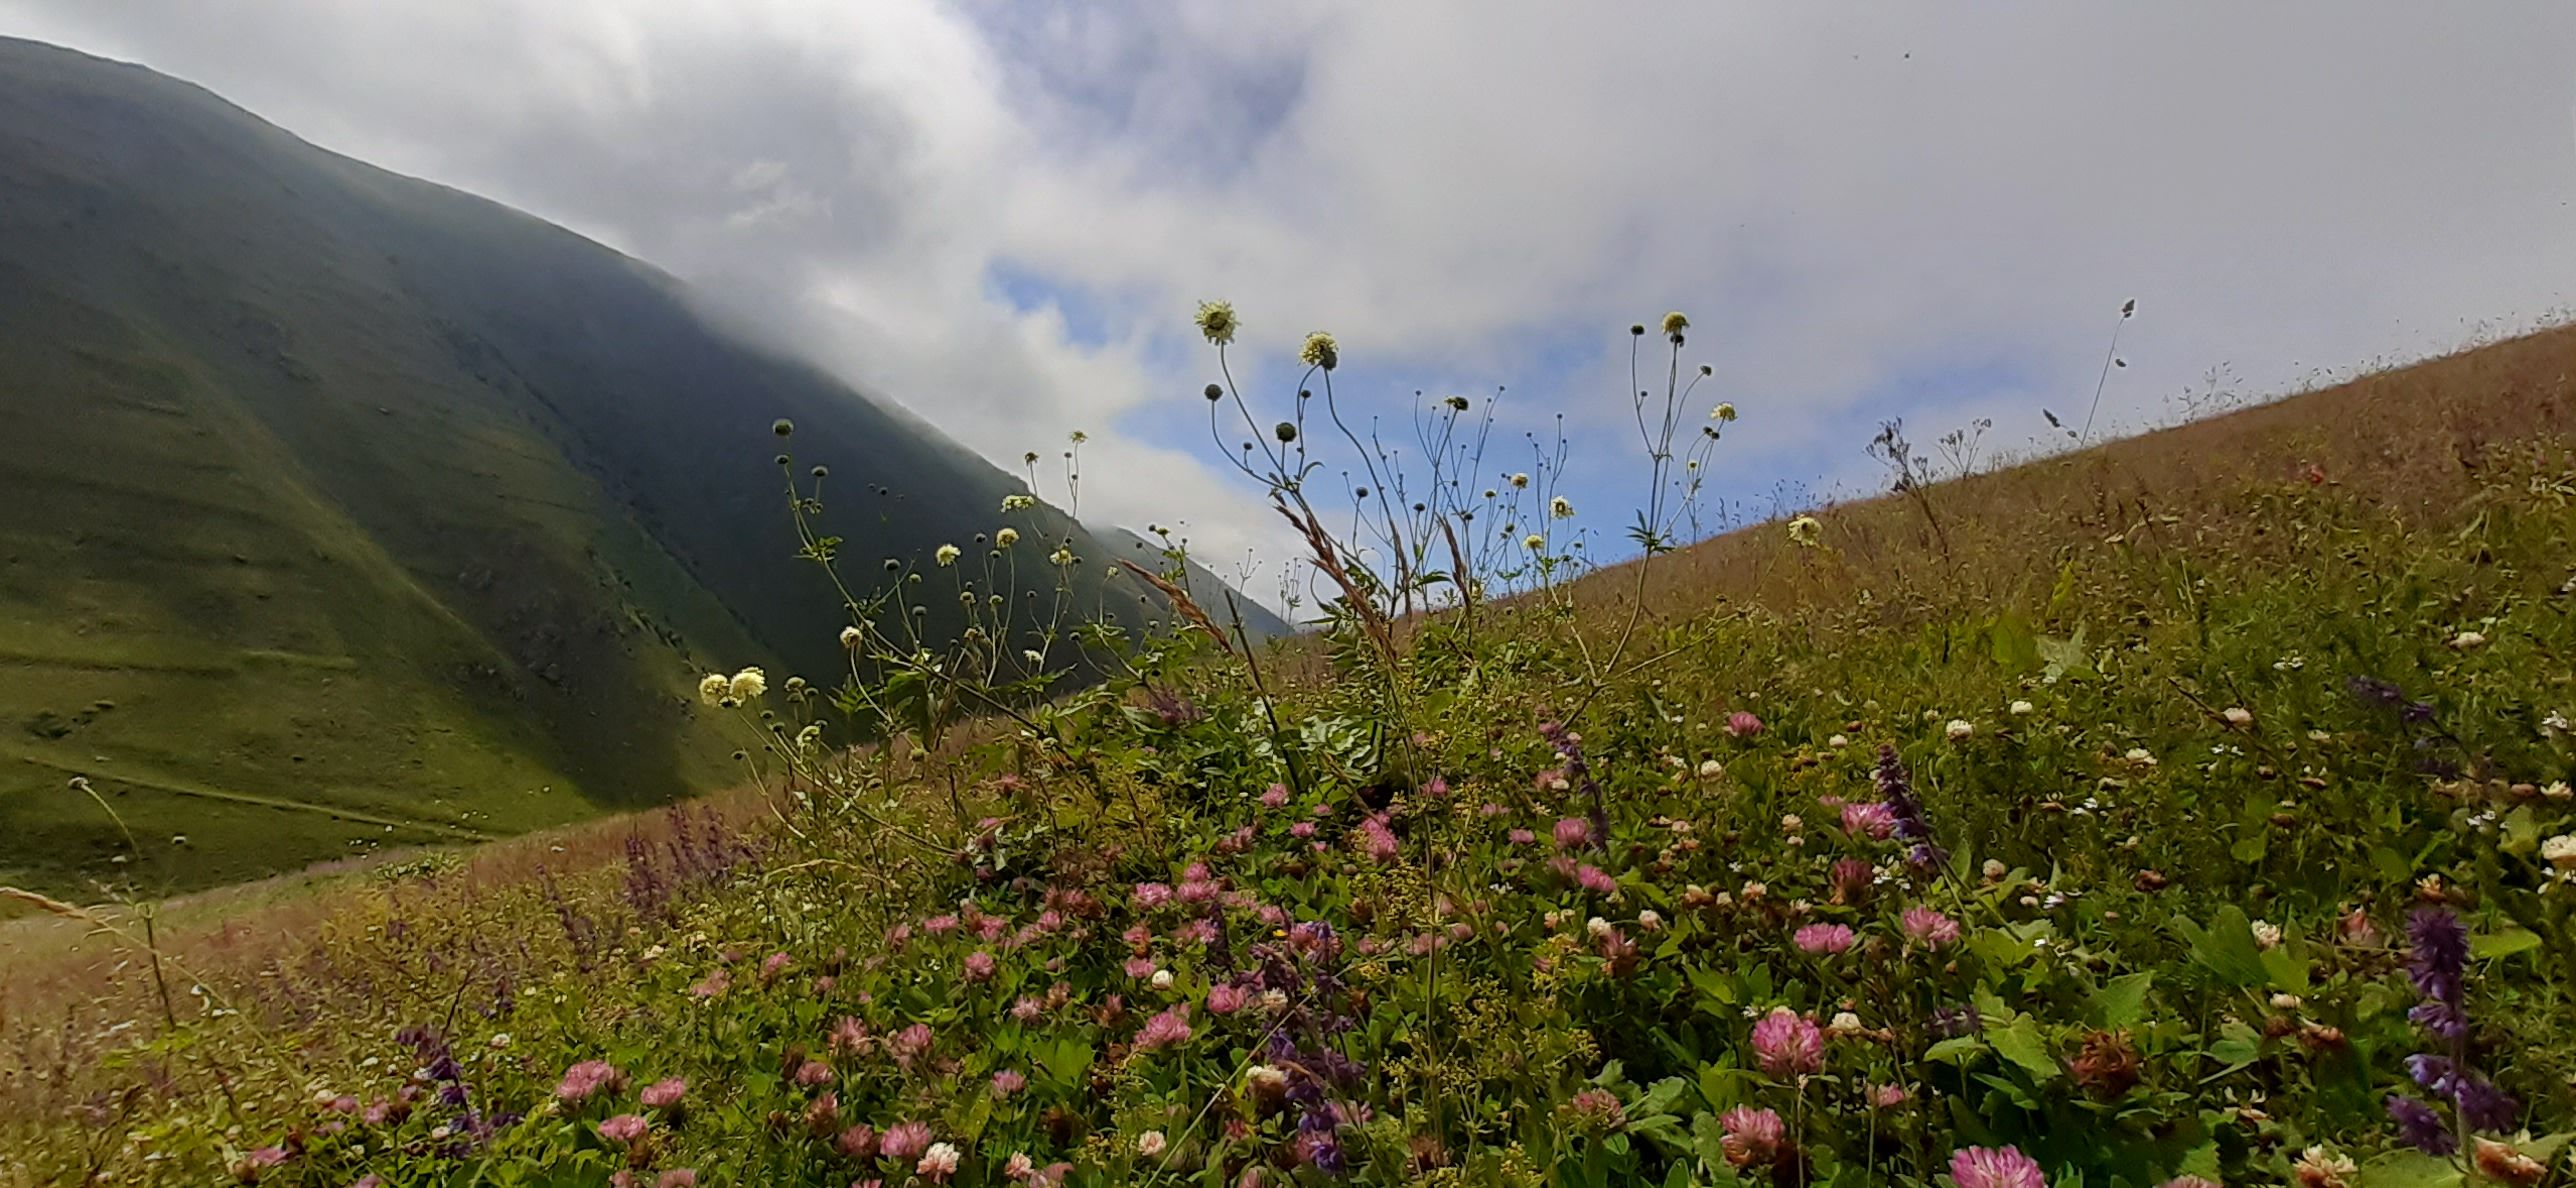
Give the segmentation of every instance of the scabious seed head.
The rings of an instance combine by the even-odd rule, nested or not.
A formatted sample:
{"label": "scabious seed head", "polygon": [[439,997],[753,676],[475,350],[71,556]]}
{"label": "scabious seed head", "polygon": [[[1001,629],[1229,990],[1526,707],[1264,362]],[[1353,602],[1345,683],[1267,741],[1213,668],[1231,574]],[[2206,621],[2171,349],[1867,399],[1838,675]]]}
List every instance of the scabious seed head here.
{"label": "scabious seed head", "polygon": [[1309,334],[1302,344],[1299,355],[1300,361],[1309,366],[1331,371],[1338,366],[1338,347],[1335,339],[1329,332],[1317,331]]}
{"label": "scabious seed head", "polygon": [[1239,321],[1231,302],[1220,300],[1200,301],[1194,319],[1197,329],[1210,344],[1220,346],[1228,345],[1233,341],[1239,329]]}
{"label": "scabious seed head", "polygon": [[1661,322],[1662,332],[1667,336],[1678,336],[1685,332],[1691,323],[1685,314],[1679,311],[1666,313]]}

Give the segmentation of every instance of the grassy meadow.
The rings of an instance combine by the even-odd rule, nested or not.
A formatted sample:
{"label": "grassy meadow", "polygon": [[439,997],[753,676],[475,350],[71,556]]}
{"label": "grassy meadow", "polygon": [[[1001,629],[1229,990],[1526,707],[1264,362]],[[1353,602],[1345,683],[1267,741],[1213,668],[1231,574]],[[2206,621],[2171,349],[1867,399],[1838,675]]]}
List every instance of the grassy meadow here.
{"label": "grassy meadow", "polygon": [[[1950,1185],[1956,1188],[2566,1184],[2576,1090],[2576,331],[2556,329],[2146,436],[1663,548],[1676,505],[1652,493],[1645,562],[1584,572],[1544,527],[1548,478],[1471,477],[1417,520],[1388,509],[1375,542],[1312,534],[1344,592],[1317,633],[1261,647],[1191,621],[1089,636],[1110,681],[1077,693],[1009,683],[1003,632],[915,639],[889,604],[851,624],[854,674],[712,674],[702,692],[743,747],[744,790],[698,804],[145,908],[20,897],[38,916],[0,924],[0,1182],[340,1185]],[[1724,420],[1677,388],[1684,434],[1648,444],[1658,485],[1725,464]],[[908,574],[901,599],[974,598],[972,558]],[[1296,519],[1303,413],[1279,432],[1273,488]],[[1306,348],[1317,391],[1343,364],[1329,340]],[[1241,394],[1212,388],[1211,411],[1266,425]],[[858,748],[853,720],[893,727],[889,742]]]}

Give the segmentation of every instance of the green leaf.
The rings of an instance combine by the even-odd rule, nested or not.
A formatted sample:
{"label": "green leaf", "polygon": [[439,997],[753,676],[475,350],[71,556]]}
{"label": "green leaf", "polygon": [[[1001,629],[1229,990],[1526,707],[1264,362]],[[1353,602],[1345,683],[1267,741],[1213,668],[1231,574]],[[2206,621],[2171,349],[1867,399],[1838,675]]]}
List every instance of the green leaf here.
{"label": "green leaf", "polygon": [[2470,952],[2473,957],[2482,960],[2502,958],[2538,948],[2542,942],[2540,937],[2533,931],[2516,926],[2509,926],[2497,931],[2473,936],[2470,941]]}
{"label": "green leaf", "polygon": [[2080,623],[2069,639],[2039,636],[2034,645],[2044,663],[2043,680],[2048,684],[2066,677],[2091,678],[2099,675],[2089,660],[2085,646],[2086,628]]}
{"label": "green leaf", "polygon": [[2403,1152],[2375,1160],[2361,1169],[2360,1182],[2362,1188],[2444,1188],[2465,1183],[2463,1173],[2446,1159],[2416,1152]]}
{"label": "green leaf", "polygon": [[2037,1080],[2044,1082],[2058,1075],[2059,1067],[2039,1032],[2037,1020],[2025,1014],[2005,1027],[1987,1027],[1986,1038],[2000,1055],[2027,1071]]}
{"label": "green leaf", "polygon": [[1991,655],[1997,664],[2016,672],[2024,672],[2039,668],[2041,663],[2037,637],[2028,621],[2018,613],[2008,612],[1991,621],[1986,631]]}
{"label": "green leaf", "polygon": [[2268,984],[2273,974],[2262,961],[2262,952],[2253,935],[2250,920],[2241,908],[2231,905],[2220,908],[2206,930],[2180,915],[2174,921],[2175,930],[2184,937],[2196,962],[2234,985],[2250,987]]}
{"label": "green leaf", "polygon": [[2152,971],[2141,971],[2112,979],[2093,994],[2092,1013],[2097,1025],[2110,1029],[2123,1028],[2138,1021],[2143,1015],[2145,998],[2153,979]]}
{"label": "green leaf", "polygon": [[1976,1055],[1988,1050],[1985,1042],[1977,1036],[1958,1036],[1936,1042],[1925,1051],[1925,1059],[1964,1066]]}

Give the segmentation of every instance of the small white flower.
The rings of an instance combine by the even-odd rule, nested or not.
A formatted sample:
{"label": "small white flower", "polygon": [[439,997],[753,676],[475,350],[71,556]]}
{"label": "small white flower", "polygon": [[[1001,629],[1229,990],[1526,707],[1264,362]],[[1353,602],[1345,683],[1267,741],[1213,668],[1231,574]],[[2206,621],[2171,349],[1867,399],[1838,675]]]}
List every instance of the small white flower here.
{"label": "small white flower", "polygon": [[2015,700],[2008,705],[2008,712],[2013,716],[2027,716],[2035,712],[2035,706],[2029,700]]}
{"label": "small white flower", "polygon": [[2251,929],[2259,948],[2267,950],[2275,948],[2281,944],[2283,937],[2282,929],[2277,925],[2265,920],[2256,920],[2251,923]]}
{"label": "small white flower", "polygon": [[1152,1158],[1160,1155],[1167,1149],[1168,1139],[1162,1130],[1150,1130],[1139,1136],[1136,1146],[1139,1154],[1144,1157]]}
{"label": "small white flower", "polygon": [[1712,410],[1711,417],[1723,423],[1731,423],[1737,419],[1737,411],[1734,405],[1728,402],[1721,402]]}
{"label": "small white flower", "polygon": [[1846,1036],[1858,1033],[1865,1029],[1856,1013],[1842,1010],[1831,1017],[1826,1030],[1838,1036]]}
{"label": "small white flower", "polygon": [[1945,727],[1945,735],[1952,741],[1961,741],[1971,738],[1975,733],[1975,724],[1963,719],[1951,719]]}
{"label": "small white flower", "polygon": [[1587,920],[1585,926],[1587,933],[1593,937],[1599,938],[1608,936],[1612,930],[1612,925],[1602,917],[1594,916]]}
{"label": "small white flower", "polygon": [[853,649],[859,646],[864,638],[863,632],[857,626],[846,626],[839,632],[839,643],[846,649]]}
{"label": "small white flower", "polygon": [[1285,1010],[1290,1001],[1284,990],[1271,989],[1263,991],[1262,1004],[1267,1011],[1274,1013]]}
{"label": "small white flower", "polygon": [[936,1142],[928,1148],[916,1166],[915,1173],[940,1179],[954,1174],[961,1162],[961,1153],[957,1147],[948,1142]]}
{"label": "small white flower", "polygon": [[1060,566],[1070,566],[1076,559],[1069,547],[1061,546],[1049,555],[1050,563]]}
{"label": "small white flower", "polygon": [[1174,976],[1169,969],[1159,969],[1154,971],[1150,979],[1150,983],[1155,990],[1168,990],[1174,983]]}
{"label": "small white flower", "polygon": [[1662,930],[1665,921],[1658,912],[1651,910],[1645,910],[1640,912],[1637,918],[1637,924],[1642,931],[1651,932],[1658,932]]}
{"label": "small white flower", "polygon": [[1524,537],[1522,542],[1526,549],[1532,552],[1539,552],[1544,549],[1546,541],[1542,534],[1532,533]]}
{"label": "small white flower", "polygon": [[2134,766],[2151,768],[2156,766],[2158,761],[2151,753],[2142,748],[2131,748],[2124,755],[2125,761]]}
{"label": "small white flower", "polygon": [[1044,660],[1044,654],[1034,649],[1025,649],[1022,654],[1024,661],[1028,664],[1034,666],[1042,664]]}
{"label": "small white flower", "polygon": [[709,705],[716,705],[729,695],[729,680],[721,674],[709,673],[702,677],[699,686],[699,695],[702,702]]}
{"label": "small white flower", "polygon": [[1530,477],[1525,471],[1509,475],[1509,484],[1516,489],[1525,489],[1530,483]]}
{"label": "small white flower", "polygon": [[2542,795],[2548,799],[2561,800],[2569,799],[2572,795],[2576,795],[2576,790],[2571,790],[2570,784],[2565,780],[2551,782],[2542,788]]}
{"label": "small white flower", "polygon": [[2253,716],[2250,711],[2242,707],[2231,707],[2223,711],[2222,717],[2232,726],[2242,728],[2250,726],[2253,721]]}
{"label": "small white flower", "polygon": [[2303,1000],[2299,995],[2283,992],[2277,992],[2270,996],[2270,1005],[2276,1009],[2287,1011],[2299,1009],[2303,1004]]}
{"label": "small white flower", "polygon": [[1571,518],[1574,514],[1574,509],[1569,499],[1560,495],[1552,498],[1549,506],[1550,514],[1553,518],[1562,519]]}
{"label": "small white flower", "polygon": [[2488,641],[2486,636],[2482,633],[2473,630],[2459,632],[2448,642],[2448,646],[2456,650],[2466,651],[2483,647]]}
{"label": "small white flower", "polygon": [[1036,500],[1033,496],[1025,494],[1013,494],[1005,496],[1000,506],[1000,510],[1005,513],[1032,508],[1036,505]]}
{"label": "small white flower", "polygon": [[1832,748],[1839,749],[1849,746],[1849,741],[1847,736],[1838,733],[1829,737],[1826,744]]}
{"label": "small white flower", "polygon": [[1238,318],[1230,302],[1221,300],[1201,301],[1193,320],[1205,339],[1212,345],[1224,346],[1232,342],[1239,327]]}
{"label": "small white flower", "polygon": [[1715,779],[1723,775],[1724,769],[1720,762],[1712,758],[1701,761],[1697,768],[1698,777],[1705,780]]}
{"label": "small white flower", "polygon": [[2562,869],[2576,868],[2576,834],[2560,834],[2544,840],[2539,847],[2540,856],[2551,865]]}
{"label": "small white flower", "polygon": [[762,696],[767,688],[765,674],[759,667],[747,667],[736,673],[728,683],[728,694],[736,701],[748,702]]}
{"label": "small white flower", "polygon": [[1019,531],[1015,528],[1006,526],[997,530],[994,536],[994,542],[997,548],[1007,549],[1013,546],[1019,538]]}
{"label": "small white flower", "polygon": [[1981,872],[1984,878],[1989,881],[2000,881],[2008,872],[2008,868],[2000,860],[1988,859],[1982,863]]}
{"label": "small white flower", "polygon": [[934,557],[938,565],[944,567],[953,565],[961,555],[961,550],[953,544],[943,544],[935,550]]}
{"label": "small white flower", "polygon": [[500,1032],[491,1036],[487,1042],[490,1047],[495,1050],[504,1050],[511,1046],[513,1038],[508,1032]]}

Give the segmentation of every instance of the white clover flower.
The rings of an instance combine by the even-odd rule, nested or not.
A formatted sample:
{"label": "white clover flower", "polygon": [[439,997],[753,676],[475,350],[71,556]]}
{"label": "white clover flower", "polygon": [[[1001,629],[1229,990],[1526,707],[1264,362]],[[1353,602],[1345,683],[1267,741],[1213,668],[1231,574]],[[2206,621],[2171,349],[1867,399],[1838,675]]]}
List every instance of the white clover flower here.
{"label": "white clover flower", "polygon": [[2278,947],[2283,941],[2283,931],[2279,926],[2266,920],[2256,920],[2251,923],[2251,930],[2259,948],[2266,950]]}
{"label": "white clover flower", "polygon": [[1828,747],[1836,749],[1846,748],[1849,744],[1849,739],[1844,735],[1839,733],[1829,736],[1827,742]]}
{"label": "white clover flower", "polygon": [[748,702],[757,699],[765,693],[767,688],[765,673],[759,667],[746,667],[735,674],[728,683],[728,693],[736,701]]}
{"label": "white clover flower", "polygon": [[2471,630],[2459,632],[2448,642],[2448,646],[2456,650],[2467,651],[2482,647],[2489,641],[2483,633]]}
{"label": "white clover flower", "polygon": [[1231,344],[1239,328],[1237,314],[1229,301],[1210,300],[1199,303],[1194,319],[1196,326],[1209,344],[1221,346]]}
{"label": "white clover flower", "polygon": [[2151,769],[2159,764],[2155,756],[2143,748],[2131,748],[2124,754],[2124,760],[2132,765]]}
{"label": "white clover flower", "polygon": [[994,536],[994,542],[997,548],[1007,549],[1013,546],[1019,538],[1019,533],[1017,529],[1006,526],[997,530]]}
{"label": "white clover flower", "polygon": [[2008,712],[2013,716],[2027,716],[2035,712],[2035,707],[2031,701],[2016,699],[2008,705]]}
{"label": "white clover flower", "polygon": [[2561,869],[2576,868],[2576,834],[2560,834],[2544,840],[2539,847],[2540,856],[2553,866]]}
{"label": "white clover flower", "polygon": [[1317,367],[1327,371],[1333,371],[1338,366],[1338,349],[1336,340],[1329,332],[1317,331],[1309,334],[1302,344],[1299,355],[1300,361],[1311,367]]}
{"label": "white clover flower", "polygon": [[1556,496],[1550,500],[1550,514],[1553,518],[1562,519],[1571,518],[1574,514],[1574,509],[1569,499],[1563,496]]}
{"label": "white clover flower", "polygon": [[961,555],[961,550],[953,544],[944,544],[935,549],[934,556],[936,563],[940,566],[945,567],[953,565]]}
{"label": "white clover flower", "polygon": [[1945,726],[1945,736],[1952,741],[1962,741],[1973,737],[1976,731],[1975,724],[1963,719],[1952,719]]}
{"label": "white clover flower", "polygon": [[1984,861],[1981,868],[1981,872],[1984,878],[1989,881],[1999,881],[2007,875],[2009,869],[1999,860],[1989,858]]}
{"label": "white clover flower", "polygon": [[1593,916],[1586,921],[1585,928],[1588,934],[1596,939],[1608,936],[1612,931],[1612,925],[1602,917]]}
{"label": "white clover flower", "polygon": [[2571,790],[2570,784],[2565,780],[2551,782],[2543,787],[2541,791],[2544,797],[2555,800],[2565,800],[2576,794],[2576,790]]}
{"label": "white clover flower", "polygon": [[2222,716],[2229,725],[2240,728],[2249,727],[2253,721],[2253,714],[2248,710],[2242,707],[2231,707],[2222,712]]}
{"label": "white clover flower", "polygon": [[1697,773],[1700,779],[1714,779],[1723,775],[1724,769],[1722,763],[1712,758],[1701,761],[1697,768]]}
{"label": "white clover flower", "polygon": [[1856,1013],[1849,1011],[1841,1011],[1832,1016],[1826,1028],[1828,1032],[1840,1036],[1846,1036],[1859,1033],[1865,1028]]}
{"label": "white clover flower", "polygon": [[710,673],[703,676],[699,684],[699,696],[702,702],[708,705],[716,705],[728,696],[729,682],[722,674]]}
{"label": "white clover flower", "polygon": [[839,643],[846,649],[855,649],[864,641],[864,635],[860,628],[853,626],[846,626],[839,633]]}
{"label": "white clover flower", "polygon": [[1160,1155],[1166,1150],[1168,1141],[1162,1130],[1148,1130],[1138,1137],[1136,1145],[1139,1154],[1146,1158],[1152,1158]]}
{"label": "white clover flower", "polygon": [[1662,916],[1656,911],[1649,909],[1640,912],[1637,918],[1637,924],[1642,931],[1651,932],[1660,932],[1665,924]]}
{"label": "white clover flower", "polygon": [[1167,990],[1174,984],[1175,978],[1171,971],[1167,969],[1156,969],[1150,979],[1150,985],[1157,990]]}

